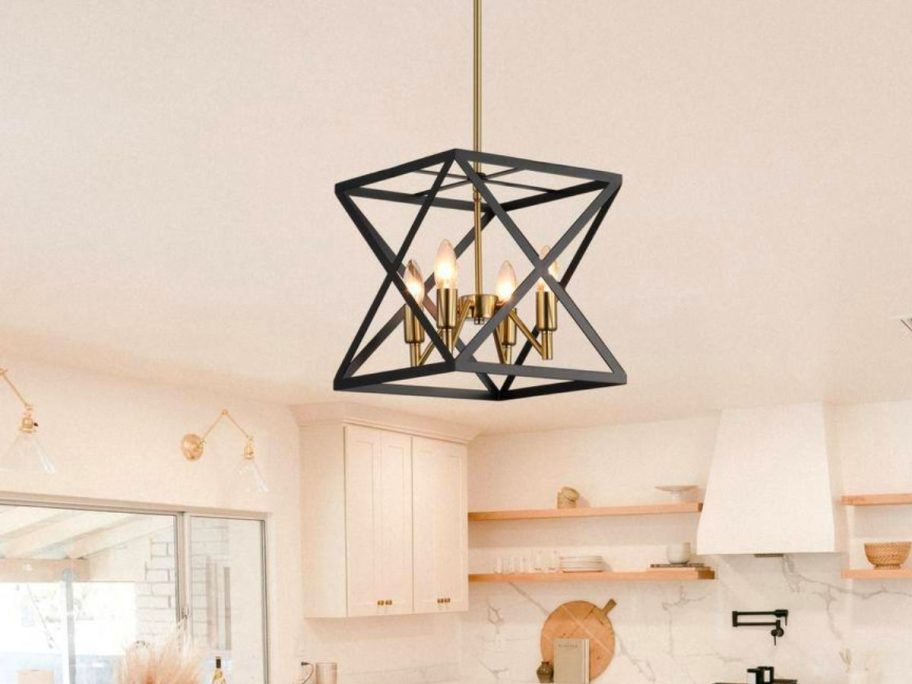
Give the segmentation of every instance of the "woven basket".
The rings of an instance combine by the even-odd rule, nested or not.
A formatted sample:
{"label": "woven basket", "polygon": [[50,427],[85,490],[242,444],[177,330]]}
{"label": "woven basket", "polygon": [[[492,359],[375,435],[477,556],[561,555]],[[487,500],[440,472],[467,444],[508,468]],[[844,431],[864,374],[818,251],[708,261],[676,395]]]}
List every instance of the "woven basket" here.
{"label": "woven basket", "polygon": [[893,569],[900,568],[907,560],[912,550],[912,542],[890,542],[886,543],[865,543],[865,553],[868,560],[876,569]]}

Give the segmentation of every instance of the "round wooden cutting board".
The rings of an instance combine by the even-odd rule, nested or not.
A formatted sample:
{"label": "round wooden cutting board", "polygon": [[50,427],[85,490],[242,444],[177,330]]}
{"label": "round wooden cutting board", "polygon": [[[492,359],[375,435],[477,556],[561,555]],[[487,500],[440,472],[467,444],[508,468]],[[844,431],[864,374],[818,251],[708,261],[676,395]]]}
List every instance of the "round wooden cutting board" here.
{"label": "round wooden cutting board", "polygon": [[602,608],[586,601],[575,601],[562,604],[549,615],[543,626],[541,636],[541,650],[542,660],[554,662],[553,640],[563,638],[582,638],[589,639],[590,660],[589,665],[590,682],[604,673],[612,661],[615,650],[615,634],[608,613],[617,605],[613,598]]}

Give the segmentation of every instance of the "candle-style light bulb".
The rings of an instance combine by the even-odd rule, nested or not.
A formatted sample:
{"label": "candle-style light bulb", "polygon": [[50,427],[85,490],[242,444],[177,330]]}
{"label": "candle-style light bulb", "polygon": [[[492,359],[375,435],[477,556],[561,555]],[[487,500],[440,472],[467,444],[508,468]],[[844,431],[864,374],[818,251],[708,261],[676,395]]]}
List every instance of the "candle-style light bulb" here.
{"label": "candle-style light bulb", "polygon": [[517,281],[515,272],[510,261],[504,261],[499,270],[497,278],[495,291],[500,303],[505,302],[511,298],[517,286]]}
{"label": "candle-style light bulb", "polygon": [[451,288],[456,288],[458,279],[458,267],[456,254],[452,245],[448,240],[444,239],[439,246],[435,260],[434,273],[436,285],[438,289]]}
{"label": "candle-style light bulb", "polygon": [[406,267],[404,281],[407,289],[420,306],[422,305],[425,294],[425,289],[423,276],[419,266],[414,260],[409,260]]}
{"label": "candle-style light bulb", "polygon": [[[554,279],[559,279],[561,272],[560,266],[557,260],[555,259],[548,268],[549,273]],[[549,292],[552,290],[543,279],[539,279],[536,286],[538,292]],[[539,251],[539,256],[542,260],[547,256],[551,249],[550,245],[543,245]]]}

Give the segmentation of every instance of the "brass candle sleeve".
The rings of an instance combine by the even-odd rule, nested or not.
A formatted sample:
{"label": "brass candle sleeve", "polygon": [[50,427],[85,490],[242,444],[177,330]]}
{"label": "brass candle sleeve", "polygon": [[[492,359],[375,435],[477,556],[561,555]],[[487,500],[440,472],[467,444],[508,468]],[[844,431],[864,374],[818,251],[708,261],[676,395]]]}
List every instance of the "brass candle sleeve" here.
{"label": "brass candle sleeve", "polygon": [[441,288],[437,290],[437,326],[440,334],[447,348],[452,352],[454,348],[456,337],[455,333],[458,322],[458,292],[456,288]]}
{"label": "brass candle sleeve", "polygon": [[502,322],[497,325],[495,332],[498,348],[503,352],[499,355],[501,359],[501,363],[512,363],[513,349],[516,343],[516,335],[517,325],[515,320],[518,316],[513,317],[512,312]]}
{"label": "brass candle sleeve", "polygon": [[556,295],[550,290],[536,292],[536,325],[541,333],[541,355],[544,361],[553,359],[553,334],[557,329],[558,325],[557,318],[557,302]]}
{"label": "brass candle sleeve", "polygon": [[409,346],[411,367],[419,365],[419,360],[421,356],[421,346],[425,339],[425,331],[418,316],[408,305],[404,305],[404,337],[405,341]]}

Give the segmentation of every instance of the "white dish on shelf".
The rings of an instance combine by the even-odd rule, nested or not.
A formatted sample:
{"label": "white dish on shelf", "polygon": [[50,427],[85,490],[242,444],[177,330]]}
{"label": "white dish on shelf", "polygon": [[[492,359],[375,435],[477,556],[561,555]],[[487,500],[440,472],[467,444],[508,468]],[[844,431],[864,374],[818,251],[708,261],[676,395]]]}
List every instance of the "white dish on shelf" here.
{"label": "white dish on shelf", "polygon": [[686,493],[698,489],[697,485],[689,484],[691,485],[660,485],[656,486],[657,490],[671,494],[671,498],[673,502],[681,502],[685,500],[684,497]]}

